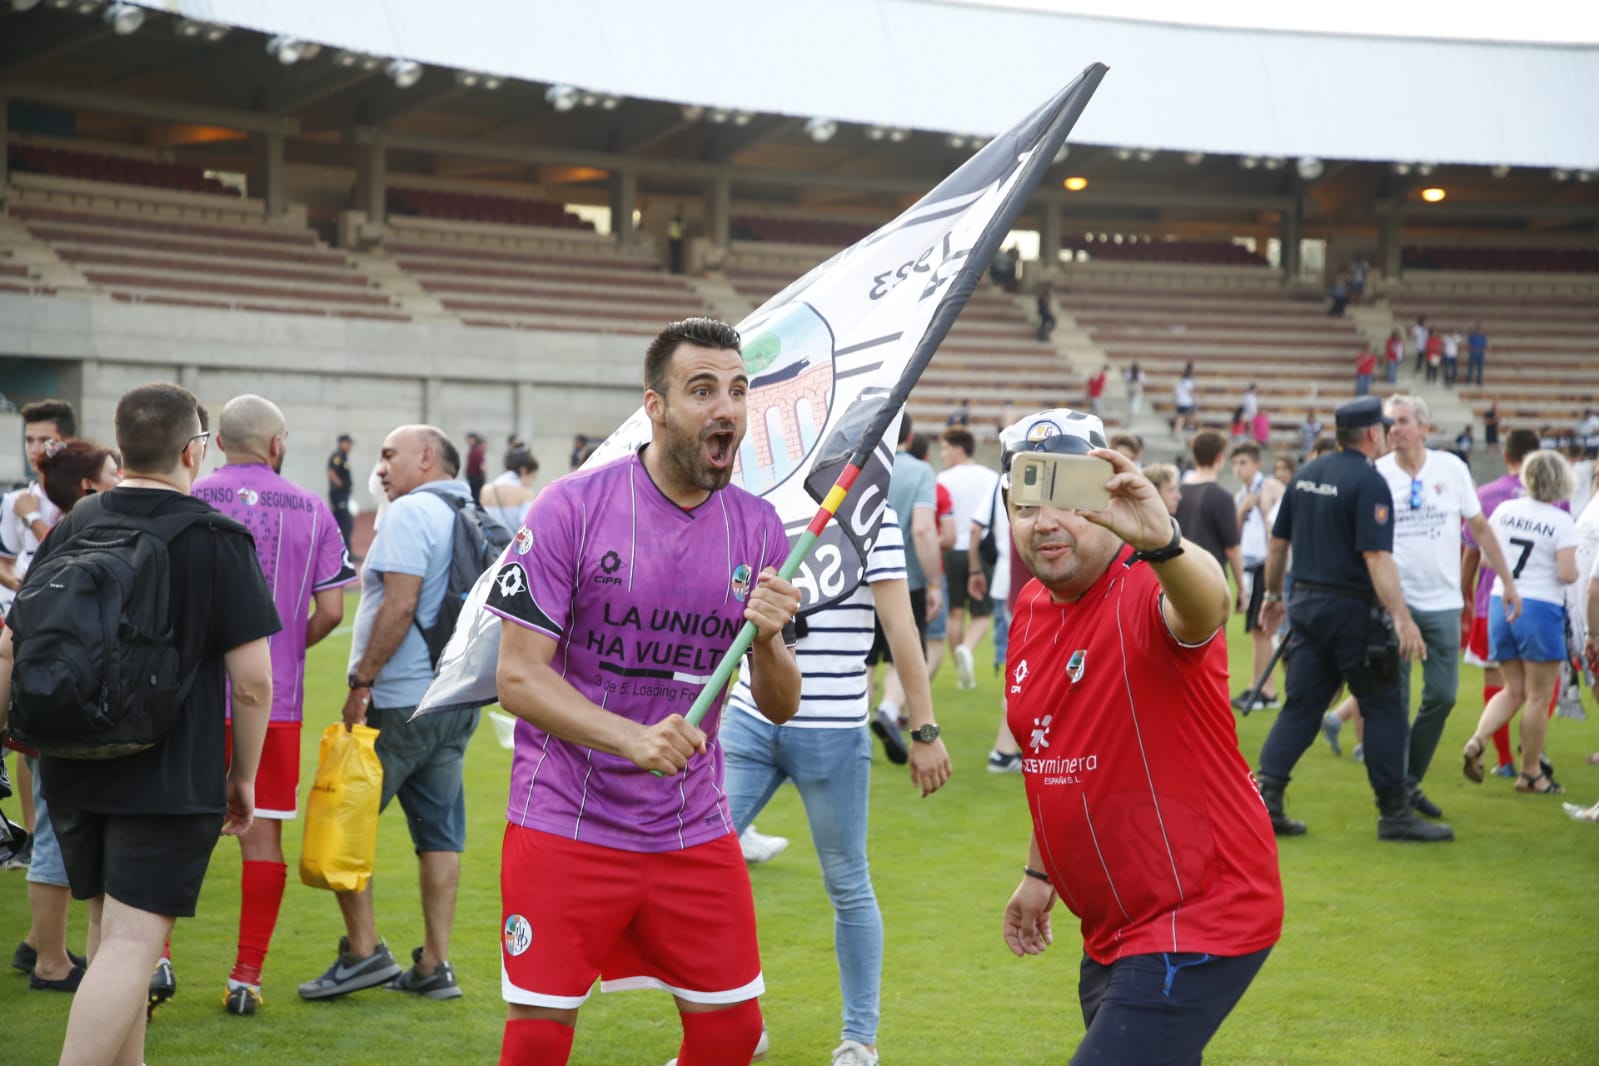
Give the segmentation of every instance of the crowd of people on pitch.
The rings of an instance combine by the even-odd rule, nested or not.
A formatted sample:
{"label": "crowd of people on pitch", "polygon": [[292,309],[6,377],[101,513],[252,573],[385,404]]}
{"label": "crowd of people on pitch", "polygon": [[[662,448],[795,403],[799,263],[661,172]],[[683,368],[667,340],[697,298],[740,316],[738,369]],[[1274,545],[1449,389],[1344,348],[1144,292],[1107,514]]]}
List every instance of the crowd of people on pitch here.
{"label": "crowd of people on pitch", "polygon": [[[405,960],[382,939],[372,885],[335,894],[344,929],[332,965],[297,988],[308,1002],[384,986],[434,1001],[464,994],[449,955],[466,822],[463,771],[478,709],[416,713],[439,665],[433,645],[466,508],[513,525],[483,605],[500,623],[493,671],[500,704],[516,720],[501,861],[502,1063],[565,1063],[591,989],[665,988],[682,1016],[679,1066],[744,1066],[769,1048],[748,867],[782,851],[752,823],[785,780],[804,801],[835,920],[841,1028],[832,1066],[876,1066],[884,931],[866,856],[873,736],[925,798],[952,777],[929,682],[949,658],[960,690],[978,689],[977,649],[991,632],[998,719],[986,770],[1023,777],[1033,826],[1002,929],[1016,955],[1045,951],[1057,900],[1082,923],[1082,1060],[1148,1061],[1176,1046],[1195,1058],[1266,962],[1283,923],[1277,841],[1307,832],[1285,806],[1291,768],[1320,735],[1340,754],[1347,725],[1377,797],[1379,840],[1452,840],[1423,784],[1457,693],[1462,648],[1488,666],[1485,708],[1461,759],[1468,778],[1503,774],[1528,795],[1561,792],[1544,752],[1548,719],[1599,661],[1599,497],[1524,428],[1505,436],[1506,475],[1479,488],[1457,457],[1427,447],[1429,408],[1419,396],[1363,397],[1337,407],[1334,436],[1307,434],[1307,454],[1270,456],[1256,439],[1197,432],[1186,469],[1142,462],[1142,441],[1107,431],[1092,409],[1025,413],[1001,426],[998,469],[981,462],[971,428],[954,417],[938,436],[936,472],[908,416],[902,417],[882,521],[852,593],[815,605],[779,573],[789,542],[773,505],[731,484],[750,387],[735,329],[693,318],[664,329],[644,354],[647,442],[613,462],[583,465],[534,494],[536,460],[512,439],[500,477],[488,480],[480,434],[463,455],[437,426],[401,425],[384,436],[374,478],[386,503],[358,572],[348,542],[350,438],[328,458],[327,500],[281,476],[289,424],[268,397],[232,397],[215,418],[184,388],[160,382],[129,391],[116,406],[113,451],[80,438],[71,405],[49,400],[22,409],[31,482],[0,503],[0,583],[10,595],[0,646],[0,707],[9,707],[22,793],[31,797],[30,926],[12,961],[36,990],[74,993],[62,1062],[140,1061],[148,1018],[178,987],[170,952],[176,918],[192,915],[218,833],[238,837],[242,862],[236,963],[216,988],[232,1016],[262,1011],[265,964],[288,878],[281,833],[299,809],[305,652],[342,624],[346,587],[360,583],[340,722],[375,729],[384,805],[398,797],[417,853],[425,936]],[[115,759],[76,759],[41,725],[38,663],[52,652],[48,586],[109,532],[161,540],[179,713],[160,733]],[[1010,489],[1013,458],[1102,463],[1108,504],[1098,512],[1017,502]],[[697,717],[684,713],[710,679],[678,665],[715,661],[744,622],[755,628],[740,676]],[[1201,870],[1171,871],[1150,852],[1172,831],[1222,841]],[[1280,709],[1251,777],[1232,714]],[[1224,627],[1238,613],[1252,644],[1246,691],[1231,693]],[[67,948],[71,900],[87,902],[86,953]],[[1408,707],[1412,664],[1423,669],[1422,703]],[[705,935],[674,934],[687,907]],[[716,623],[652,629],[673,616]],[[1506,729],[1520,711],[1519,757]],[[224,462],[202,472],[212,442]]]}

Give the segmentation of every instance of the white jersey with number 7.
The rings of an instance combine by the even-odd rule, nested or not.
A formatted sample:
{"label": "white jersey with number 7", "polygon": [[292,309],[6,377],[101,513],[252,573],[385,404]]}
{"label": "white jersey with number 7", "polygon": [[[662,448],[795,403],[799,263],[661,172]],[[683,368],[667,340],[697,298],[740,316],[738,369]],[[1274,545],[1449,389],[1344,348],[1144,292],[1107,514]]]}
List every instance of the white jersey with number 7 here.
{"label": "white jersey with number 7", "polygon": [[[1551,504],[1524,497],[1506,501],[1493,511],[1490,523],[1503,548],[1518,590],[1523,600],[1538,600],[1559,604],[1564,602],[1564,584],[1558,576],[1556,554],[1560,549],[1575,548],[1578,539],[1575,522],[1569,514]],[[1496,576],[1491,595],[1500,596],[1503,592],[1503,580]]]}

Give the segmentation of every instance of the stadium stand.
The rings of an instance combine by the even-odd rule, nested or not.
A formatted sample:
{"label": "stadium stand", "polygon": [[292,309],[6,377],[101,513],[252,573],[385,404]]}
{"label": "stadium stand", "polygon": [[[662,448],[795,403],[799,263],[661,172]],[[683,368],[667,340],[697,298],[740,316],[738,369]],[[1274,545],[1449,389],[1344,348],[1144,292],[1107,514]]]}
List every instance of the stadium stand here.
{"label": "stadium stand", "polygon": [[8,146],[8,164],[13,171],[100,182],[220,195],[238,195],[215,178],[207,177],[204,170],[197,167],[168,164],[120,155],[99,153],[47,145],[16,143]]}
{"label": "stadium stand", "polygon": [[1266,259],[1242,246],[1231,242],[1192,240],[1096,240],[1085,237],[1061,242],[1063,249],[1083,253],[1091,260],[1121,263],[1129,262],[1229,266],[1267,267]]}
{"label": "stadium stand", "polygon": [[735,239],[753,241],[824,247],[834,250],[849,246],[872,233],[877,226],[845,221],[786,218],[767,216],[740,216],[733,219],[732,234]]}
{"label": "stadium stand", "polygon": [[1244,267],[1257,281],[1243,285],[1236,267],[1192,267],[1175,275],[1134,270],[1097,271],[1086,264],[1068,269],[1066,284],[1056,287],[1057,303],[1084,330],[1117,370],[1137,361],[1146,376],[1146,405],[1167,420],[1175,413],[1172,387],[1187,362],[1194,362],[1199,393],[1198,420],[1202,426],[1228,430],[1238,399],[1249,384],[1255,383],[1261,406],[1271,418],[1273,438],[1291,442],[1309,409],[1325,417],[1332,407],[1353,394],[1353,361],[1365,342],[1352,320],[1329,317],[1320,295],[1282,289],[1272,274]]}
{"label": "stadium stand", "polygon": [[444,308],[472,326],[654,335],[665,322],[710,309],[687,281],[665,272],[649,252],[619,250],[612,239],[565,227],[553,234],[521,225],[487,222],[441,225],[436,219],[390,217],[382,250]]}
{"label": "stadium stand", "polygon": [[594,231],[594,225],[570,212],[561,204],[548,201],[471,192],[391,186],[387,191],[387,209],[391,214],[487,223]]}
{"label": "stadium stand", "polygon": [[1599,251],[1588,249],[1548,248],[1428,246],[1407,246],[1402,249],[1402,262],[1405,269],[1514,273],[1532,272],[1547,273],[1580,273],[1599,274]]}

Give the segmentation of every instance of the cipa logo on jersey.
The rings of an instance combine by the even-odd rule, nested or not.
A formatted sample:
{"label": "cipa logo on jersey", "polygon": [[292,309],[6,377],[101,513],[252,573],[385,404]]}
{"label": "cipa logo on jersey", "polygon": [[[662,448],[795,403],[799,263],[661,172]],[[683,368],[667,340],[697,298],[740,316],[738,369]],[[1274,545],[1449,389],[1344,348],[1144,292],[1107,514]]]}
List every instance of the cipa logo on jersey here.
{"label": "cipa logo on jersey", "polygon": [[740,602],[745,601],[749,592],[752,569],[749,564],[740,563],[734,568],[730,577],[730,586],[734,598]]}
{"label": "cipa logo on jersey", "polygon": [[593,584],[610,585],[622,585],[623,580],[613,575],[621,568],[622,562],[617,552],[608,550],[601,558],[600,563],[601,574],[596,575],[593,579]]}
{"label": "cipa logo on jersey", "polygon": [[1018,694],[1022,692],[1022,685],[1029,673],[1029,668],[1028,663],[1024,658],[1018,665],[1013,672],[1013,682],[1009,690],[1011,694]]}

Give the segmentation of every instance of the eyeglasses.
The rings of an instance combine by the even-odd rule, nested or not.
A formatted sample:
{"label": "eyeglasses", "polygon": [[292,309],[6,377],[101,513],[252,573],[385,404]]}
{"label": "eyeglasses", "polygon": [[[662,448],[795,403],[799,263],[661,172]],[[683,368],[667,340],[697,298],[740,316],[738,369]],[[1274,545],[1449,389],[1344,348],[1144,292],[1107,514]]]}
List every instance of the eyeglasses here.
{"label": "eyeglasses", "polygon": [[1415,510],[1421,508],[1423,501],[1423,482],[1418,478],[1413,478],[1410,487],[1410,509]]}
{"label": "eyeglasses", "polygon": [[207,430],[196,434],[190,437],[180,451],[180,455],[188,449],[195,441],[199,441],[202,445],[202,451],[207,445],[212,432]]}

